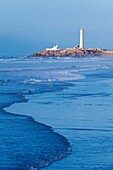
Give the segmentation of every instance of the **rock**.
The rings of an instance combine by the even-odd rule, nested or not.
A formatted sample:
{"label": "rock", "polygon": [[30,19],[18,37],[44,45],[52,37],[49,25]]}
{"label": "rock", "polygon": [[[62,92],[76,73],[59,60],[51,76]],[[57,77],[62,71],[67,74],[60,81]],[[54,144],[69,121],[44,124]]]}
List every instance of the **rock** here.
{"label": "rock", "polygon": [[93,48],[86,48],[82,49],[78,48],[66,48],[68,49],[54,50],[45,50],[40,52],[36,52],[32,55],[35,57],[78,57],[93,56],[103,56],[101,55],[113,56],[113,51],[105,50],[106,51],[102,50]]}

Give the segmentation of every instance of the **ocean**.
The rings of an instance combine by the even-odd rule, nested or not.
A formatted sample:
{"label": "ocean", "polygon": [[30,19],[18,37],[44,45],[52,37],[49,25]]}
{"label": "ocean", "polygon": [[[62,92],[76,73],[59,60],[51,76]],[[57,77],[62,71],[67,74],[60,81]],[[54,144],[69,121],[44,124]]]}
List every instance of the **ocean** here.
{"label": "ocean", "polygon": [[96,57],[70,58],[66,57],[62,58],[42,58],[20,57],[4,57],[0,56],[0,63],[0,123],[0,170],[33,170],[43,169],[52,170],[56,169],[63,170],[112,170],[113,168],[113,90],[113,58],[107,57]]}

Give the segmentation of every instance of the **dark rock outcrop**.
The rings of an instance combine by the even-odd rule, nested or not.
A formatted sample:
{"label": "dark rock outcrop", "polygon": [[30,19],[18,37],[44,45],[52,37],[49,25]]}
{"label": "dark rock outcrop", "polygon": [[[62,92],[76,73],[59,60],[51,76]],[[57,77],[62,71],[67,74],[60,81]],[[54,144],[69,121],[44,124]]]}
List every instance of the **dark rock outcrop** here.
{"label": "dark rock outcrop", "polygon": [[67,49],[51,50],[45,50],[40,52],[36,52],[32,55],[35,57],[67,57],[65,56],[70,57],[79,57],[94,56],[103,56],[101,55],[109,56],[113,56],[113,51],[105,50],[98,49],[94,48],[86,48],[82,49],[78,48],[67,48]]}

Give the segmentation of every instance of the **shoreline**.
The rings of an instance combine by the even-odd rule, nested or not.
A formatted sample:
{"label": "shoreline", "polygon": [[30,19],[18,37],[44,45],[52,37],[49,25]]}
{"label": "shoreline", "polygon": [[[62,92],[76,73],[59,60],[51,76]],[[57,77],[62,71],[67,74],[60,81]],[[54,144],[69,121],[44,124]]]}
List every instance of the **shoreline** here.
{"label": "shoreline", "polygon": [[[29,116],[27,113],[28,112],[23,112],[26,114],[19,114],[19,112],[17,108],[16,112],[9,111],[11,107],[13,107],[15,105],[28,104],[29,100],[30,99],[26,99],[26,96],[24,99],[24,96],[22,101],[18,101],[14,103],[9,104],[9,105],[2,108],[1,110],[3,110],[3,112],[4,112],[11,115],[23,117],[27,117],[28,118],[35,123],[45,127],[49,128],[53,134],[59,137],[62,142],[63,144],[64,142],[65,147],[64,154],[61,150],[61,153],[55,156],[55,159],[53,158],[50,159],[50,162],[45,162],[44,166],[43,164],[42,167],[38,168],[41,169],[46,168],[52,164],[54,164],[54,163],[62,160],[71,154],[72,150],[71,144],[67,138],[58,132],[53,127],[40,122],[35,119],[32,115],[32,112]],[[29,170],[34,170],[37,168],[32,167],[31,166]],[[29,94],[28,95],[29,97]]]}
{"label": "shoreline", "polygon": [[74,58],[81,57],[89,57],[100,56],[113,57],[113,51],[111,50],[102,49],[94,48],[81,48],[75,47],[73,48],[60,49],[54,50],[47,50],[47,49],[40,52],[37,52],[33,53],[32,57],[48,57],[46,58],[51,57],[76,57]]}

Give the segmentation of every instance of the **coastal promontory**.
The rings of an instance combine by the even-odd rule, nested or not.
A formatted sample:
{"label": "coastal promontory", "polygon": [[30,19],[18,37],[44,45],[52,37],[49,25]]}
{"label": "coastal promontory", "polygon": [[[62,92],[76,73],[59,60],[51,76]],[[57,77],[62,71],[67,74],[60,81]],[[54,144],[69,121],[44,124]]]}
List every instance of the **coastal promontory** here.
{"label": "coastal promontory", "polygon": [[80,40],[79,45],[75,46],[77,47],[62,49],[58,48],[58,45],[56,45],[52,48],[47,48],[44,50],[40,52],[36,52],[32,55],[35,57],[86,57],[91,56],[89,57],[94,56],[113,56],[113,50],[109,50],[97,48],[85,48],[84,45],[84,30],[82,27],[80,30]]}
{"label": "coastal promontory", "polygon": [[33,55],[33,57],[81,57],[96,56],[113,56],[113,51],[111,50],[102,49],[94,48],[84,48],[72,47],[74,48],[58,49],[47,49],[40,52],[35,52]]}

